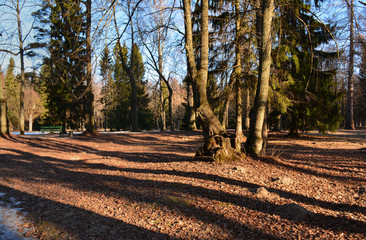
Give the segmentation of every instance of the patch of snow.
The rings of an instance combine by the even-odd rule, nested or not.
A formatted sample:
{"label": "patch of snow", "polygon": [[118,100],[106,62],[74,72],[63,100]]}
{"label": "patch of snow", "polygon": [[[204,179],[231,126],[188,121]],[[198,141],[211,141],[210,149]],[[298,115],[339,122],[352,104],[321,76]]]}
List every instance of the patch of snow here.
{"label": "patch of snow", "polygon": [[[16,208],[6,204],[0,200],[0,239],[5,240],[35,240],[32,238],[27,238],[23,236],[27,233],[33,229],[24,226],[25,221],[24,217],[20,216],[18,212],[24,209],[20,208]],[[15,200],[15,198],[10,198],[12,204],[16,206],[22,203]],[[0,198],[7,194],[4,193],[0,193]],[[20,231],[20,225],[21,227],[22,231]]]}

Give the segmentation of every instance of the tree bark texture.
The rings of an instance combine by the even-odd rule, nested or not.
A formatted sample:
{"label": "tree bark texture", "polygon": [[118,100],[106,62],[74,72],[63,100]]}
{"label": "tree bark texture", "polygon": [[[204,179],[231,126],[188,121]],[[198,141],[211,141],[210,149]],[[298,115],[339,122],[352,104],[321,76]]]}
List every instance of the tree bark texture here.
{"label": "tree bark texture", "polygon": [[86,43],[87,44],[86,49],[87,47],[87,77],[86,75],[87,80],[86,97],[85,116],[86,120],[85,124],[86,130],[88,133],[92,133],[96,132],[94,121],[95,123],[94,114],[94,97],[92,79],[92,65],[91,60],[92,62],[91,56],[92,52],[91,43],[91,22],[92,24],[91,15],[91,4],[92,4],[91,0],[86,0],[87,22]]}
{"label": "tree bark texture", "polygon": [[191,0],[183,0],[185,25],[186,31],[186,43],[185,45],[190,72],[194,84],[193,87],[196,87],[198,98],[197,116],[203,129],[205,140],[211,136],[225,132],[221,124],[213,112],[211,107],[208,102],[207,97],[207,86],[208,68],[209,46],[209,31],[208,27],[209,23],[208,18],[208,0],[203,0],[201,8],[201,48],[200,69],[197,70],[194,53],[192,26],[191,13]]}
{"label": "tree bark texture", "polygon": [[274,8],[274,0],[262,0],[261,2],[260,21],[259,28],[260,26],[259,44],[259,71],[258,82],[252,116],[249,134],[247,141],[245,145],[247,152],[252,154],[259,155],[261,152],[263,145],[263,125],[266,112],[266,108],[268,95],[269,82],[270,74],[272,41],[271,40],[271,36],[272,20]]}
{"label": "tree bark texture", "polygon": [[19,115],[20,113],[20,120],[19,118],[20,124],[20,135],[24,135],[25,120],[24,115],[24,101],[25,81],[25,75],[24,56],[24,52],[23,41],[21,25],[20,13],[20,9],[19,0],[17,0],[17,17],[18,29],[19,45],[19,49],[21,68],[21,75],[20,94],[20,109]]}
{"label": "tree bark texture", "polygon": [[193,40],[191,10],[191,0],[183,0],[186,41],[185,45],[188,63],[189,72],[192,77],[194,89],[196,87],[198,99],[194,99],[197,106],[197,115],[203,130],[205,141],[204,146],[196,153],[196,157],[206,157],[211,158],[215,161],[219,162],[226,161],[231,161],[240,159],[241,157],[232,147],[231,139],[226,135],[225,131],[217,117],[214,114],[211,107],[208,102],[207,95],[208,60],[209,56],[209,18],[208,13],[209,7],[208,0],[201,0],[201,34],[200,38],[201,42],[200,55],[200,68],[198,71],[195,60]]}
{"label": "tree bark texture", "polygon": [[348,76],[348,85],[347,104],[346,117],[345,128],[348,129],[355,129],[354,116],[354,81],[353,77],[354,73],[354,23],[354,7],[353,0],[349,0],[349,4],[348,9],[349,7],[350,27],[350,36],[349,55]]}
{"label": "tree bark texture", "polygon": [[3,73],[1,69],[1,64],[0,67],[0,135],[4,135],[9,133],[6,116],[6,102],[4,98],[3,85],[4,87],[4,77]]}
{"label": "tree bark texture", "polygon": [[242,35],[241,24],[241,20],[239,8],[240,0],[236,0],[235,4],[236,22],[236,39],[235,41],[236,55],[235,73],[236,83],[235,87],[236,91],[236,131],[235,148],[237,151],[241,151],[241,142],[242,142],[244,138],[243,134],[242,121],[242,114],[243,110],[242,103],[242,67],[242,52],[241,39]]}

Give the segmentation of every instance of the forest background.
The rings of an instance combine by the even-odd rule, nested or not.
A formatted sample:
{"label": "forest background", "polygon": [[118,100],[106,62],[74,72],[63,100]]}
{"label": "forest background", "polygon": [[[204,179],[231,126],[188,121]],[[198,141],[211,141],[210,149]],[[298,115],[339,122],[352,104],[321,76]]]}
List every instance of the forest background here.
{"label": "forest background", "polygon": [[[19,130],[22,135],[26,131],[38,130],[41,125],[64,125],[69,129],[93,131],[97,129],[138,131],[156,129],[165,130],[205,128],[204,123],[195,120],[199,117],[196,101],[198,95],[187,59],[187,22],[184,5],[188,3],[192,14],[190,18],[193,35],[193,50],[197,67],[201,69],[203,44],[201,35],[204,29],[202,23],[202,1],[176,1],[172,0],[136,1],[57,1],[4,0],[0,4],[1,17],[0,38],[1,64],[1,97],[2,125],[9,129],[1,131]],[[366,126],[366,75],[365,2],[350,0],[327,1],[276,0],[274,4],[271,32],[271,60],[268,100],[266,107],[266,127],[275,130],[288,130],[295,135],[302,130],[334,131],[341,127],[352,129]],[[215,0],[209,2],[208,11],[209,48],[206,91],[209,104],[224,129],[238,129],[238,125],[248,130],[258,85],[262,34],[259,25],[264,1],[233,1]]]}

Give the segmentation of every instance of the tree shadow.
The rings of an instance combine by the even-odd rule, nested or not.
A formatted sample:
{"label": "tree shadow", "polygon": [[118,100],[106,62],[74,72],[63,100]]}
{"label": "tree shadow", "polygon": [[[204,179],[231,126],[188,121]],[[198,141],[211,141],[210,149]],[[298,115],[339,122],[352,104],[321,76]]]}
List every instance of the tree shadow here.
{"label": "tree shadow", "polygon": [[[275,146],[281,149],[281,155],[277,159],[270,157],[257,157],[257,159],[272,165],[284,167],[295,171],[329,179],[342,181],[349,180],[361,182],[366,182],[366,178],[357,177],[352,175],[359,174],[366,174],[366,173],[360,169],[366,169],[366,164],[365,160],[366,154],[360,149],[345,150],[343,149],[323,149],[305,146],[294,143],[289,143],[291,144],[277,145]],[[269,144],[268,148],[274,148],[274,145]],[[321,169],[326,170],[326,172],[319,170]],[[344,174],[348,172],[348,176]],[[356,167],[360,170],[355,170]],[[338,158],[341,159],[334,160]]]}
{"label": "tree shadow", "polygon": [[[50,235],[55,225],[56,226],[66,232],[67,235],[73,239],[117,239],[114,237],[118,236],[118,239],[172,239],[171,236],[157,232],[156,232],[112,218],[108,217],[86,210],[77,207],[43,198],[0,185],[0,192],[15,195],[23,201],[22,205],[27,208],[26,218],[31,219],[43,228],[48,228]],[[64,239],[60,237],[53,236],[57,239]],[[30,204],[35,205],[31,207],[26,206]],[[53,234],[58,235],[55,231]],[[66,234],[64,233],[60,232],[60,234]]]}
{"label": "tree shadow", "polygon": [[[228,225],[233,233],[233,237],[242,238],[244,233],[250,232],[254,238],[260,238],[277,239],[277,236],[262,231],[244,223],[233,220],[222,214],[218,214],[201,208],[192,204],[186,204],[182,206],[167,203],[164,198],[171,193],[183,194],[187,194],[192,196],[230,204],[252,210],[271,215],[275,214],[280,216],[281,218],[290,220],[286,214],[276,211],[276,204],[260,200],[250,197],[207,188],[179,182],[172,183],[164,181],[132,178],[125,176],[72,171],[67,169],[69,167],[75,167],[75,163],[50,157],[41,157],[37,155],[19,150],[11,150],[14,154],[7,155],[3,164],[7,168],[2,170],[5,177],[12,178],[21,179],[25,181],[38,181],[41,177],[44,182],[64,184],[76,190],[97,192],[108,196],[126,199],[138,202],[161,205],[173,211],[177,211],[187,217],[193,217],[207,223],[214,224],[228,231]],[[327,216],[319,213],[315,213],[313,219],[306,219],[302,222],[310,226],[323,228],[335,231],[344,231],[350,233],[359,233],[364,234],[366,230],[366,223],[361,221],[351,219],[344,217],[339,217]],[[214,181],[220,181],[243,187],[250,188],[260,186],[244,182],[230,179],[214,175],[192,172],[184,172],[160,170],[130,169],[91,164],[78,162],[84,169],[106,168],[110,170],[118,171],[160,174],[167,174]],[[274,191],[278,192],[284,196],[290,197],[314,204],[313,199],[272,189]],[[316,202],[320,205],[328,206],[327,203],[318,202]],[[364,208],[355,209],[364,212]],[[24,162],[23,159],[27,159],[31,162]],[[332,207],[342,208],[337,205]]]}

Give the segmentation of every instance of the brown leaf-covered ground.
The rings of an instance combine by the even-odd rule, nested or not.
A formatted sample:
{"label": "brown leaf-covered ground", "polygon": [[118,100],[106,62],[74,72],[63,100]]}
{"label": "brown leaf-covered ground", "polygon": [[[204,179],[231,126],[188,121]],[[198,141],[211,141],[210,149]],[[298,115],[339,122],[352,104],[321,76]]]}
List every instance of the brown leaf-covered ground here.
{"label": "brown leaf-covered ground", "polygon": [[2,200],[12,197],[21,202],[30,224],[35,227],[34,232],[28,233],[37,239],[366,239],[366,130],[344,131],[324,136],[313,132],[298,138],[288,138],[285,133],[271,133],[266,158],[247,158],[235,163],[219,164],[194,159],[194,152],[203,144],[200,132],[154,132],[107,134],[96,136],[54,137],[13,137],[0,140],[0,192],[7,193]]}

